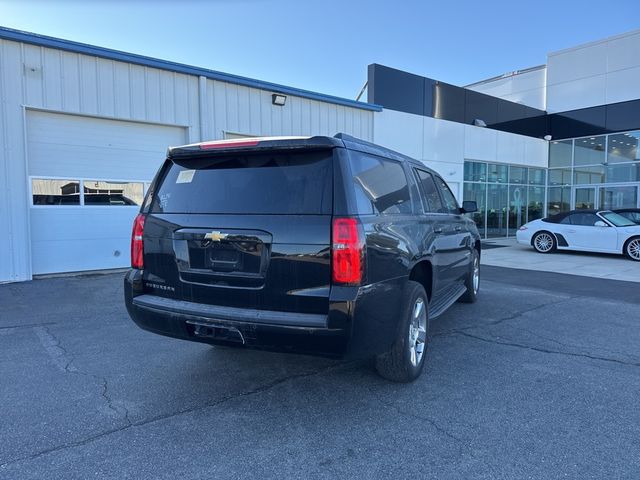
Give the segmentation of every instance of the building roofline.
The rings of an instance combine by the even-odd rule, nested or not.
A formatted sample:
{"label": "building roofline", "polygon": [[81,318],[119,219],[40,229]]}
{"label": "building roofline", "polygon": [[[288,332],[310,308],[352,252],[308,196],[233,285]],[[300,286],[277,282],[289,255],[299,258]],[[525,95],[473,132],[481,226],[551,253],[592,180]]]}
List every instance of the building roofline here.
{"label": "building roofline", "polygon": [[114,60],[196,76],[201,76],[212,79],[258,89],[300,97],[370,111],[382,111],[382,106],[343,98],[250,78],[155,58],[53,37],[23,31],[0,26],[0,39],[8,40],[52,48]]}
{"label": "building roofline", "polygon": [[554,56],[566,53],[588,47],[600,44],[609,42],[615,40],[626,37],[640,34],[640,29],[636,29],[630,31],[608,37],[581,44],[576,46],[570,47],[552,52],[547,54],[548,57]]}
{"label": "building roofline", "polygon": [[472,83],[464,86],[464,88],[467,88],[484,84],[503,79],[534,71],[545,69],[548,66],[545,64],[527,68],[506,73],[489,78]]}

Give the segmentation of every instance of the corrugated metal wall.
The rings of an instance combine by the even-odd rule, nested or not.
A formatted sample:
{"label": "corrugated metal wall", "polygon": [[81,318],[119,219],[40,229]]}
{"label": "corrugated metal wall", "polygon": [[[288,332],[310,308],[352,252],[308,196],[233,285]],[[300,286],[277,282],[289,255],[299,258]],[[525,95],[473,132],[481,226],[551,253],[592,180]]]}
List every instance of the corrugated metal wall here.
{"label": "corrugated metal wall", "polygon": [[25,107],[124,120],[130,120],[188,127],[190,141],[223,138],[224,131],[261,135],[332,135],[338,132],[345,132],[367,140],[373,140],[373,112],[324,102],[289,96],[285,107],[272,106],[271,92],[178,73],[6,40],[0,41],[0,281],[29,280],[31,273],[28,216],[28,199],[25,139]]}

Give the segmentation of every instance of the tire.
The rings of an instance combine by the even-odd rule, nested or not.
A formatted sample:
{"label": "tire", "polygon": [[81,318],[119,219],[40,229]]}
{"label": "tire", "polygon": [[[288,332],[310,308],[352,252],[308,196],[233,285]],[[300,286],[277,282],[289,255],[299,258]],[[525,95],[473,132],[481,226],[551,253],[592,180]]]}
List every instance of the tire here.
{"label": "tire", "polygon": [[480,260],[478,251],[474,248],[472,253],[472,257],[470,265],[470,269],[465,280],[464,284],[467,290],[458,300],[459,302],[466,303],[474,303],[476,302],[480,284]]}
{"label": "tire", "polygon": [[397,337],[391,350],[376,357],[375,362],[376,370],[382,377],[391,381],[406,383],[411,382],[418,378],[423,370],[428,344],[428,327],[429,323],[428,306],[428,298],[423,286],[419,282],[408,281],[403,298],[403,309]]}
{"label": "tire", "polygon": [[640,261],[640,237],[633,237],[628,239],[624,246],[623,254],[628,258],[634,261]]}
{"label": "tire", "polygon": [[533,237],[531,242],[534,249],[539,253],[551,253],[556,251],[557,247],[557,243],[555,237],[552,233],[546,231],[542,231],[536,233]]}

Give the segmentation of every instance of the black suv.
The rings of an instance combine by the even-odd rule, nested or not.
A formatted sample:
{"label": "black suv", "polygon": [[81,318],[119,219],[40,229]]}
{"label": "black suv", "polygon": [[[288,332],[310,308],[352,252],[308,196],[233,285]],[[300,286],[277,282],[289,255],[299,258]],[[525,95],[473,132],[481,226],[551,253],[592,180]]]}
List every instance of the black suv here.
{"label": "black suv", "polygon": [[281,137],[218,141],[172,148],[154,180],[133,226],[131,251],[132,268],[125,277],[125,302],[131,318],[142,328],[163,335],[200,342],[349,358],[375,355],[377,370],[383,376],[394,381],[411,381],[418,377],[424,365],[429,321],[441,314],[457,300],[474,303],[479,287],[480,238],[474,222],[462,214],[476,210],[475,202],[465,202],[462,209],[442,178],[423,164],[399,153],[340,133],[334,137],[289,138]]}

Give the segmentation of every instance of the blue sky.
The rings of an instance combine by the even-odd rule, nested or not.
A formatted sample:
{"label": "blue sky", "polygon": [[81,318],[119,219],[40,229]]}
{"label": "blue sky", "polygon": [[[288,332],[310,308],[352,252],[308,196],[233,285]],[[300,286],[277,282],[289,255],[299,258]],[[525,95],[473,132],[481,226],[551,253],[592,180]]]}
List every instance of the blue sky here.
{"label": "blue sky", "polygon": [[213,0],[208,1],[126,0],[103,1],[87,0],[52,1],[0,0],[0,25],[199,66],[354,99],[366,79],[366,66],[375,62],[460,85],[511,71],[545,63],[546,53],[640,28],[636,0],[597,2],[565,0],[509,1],[417,1],[370,1]]}

